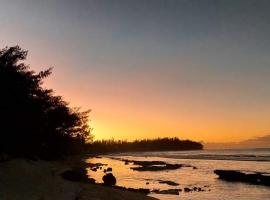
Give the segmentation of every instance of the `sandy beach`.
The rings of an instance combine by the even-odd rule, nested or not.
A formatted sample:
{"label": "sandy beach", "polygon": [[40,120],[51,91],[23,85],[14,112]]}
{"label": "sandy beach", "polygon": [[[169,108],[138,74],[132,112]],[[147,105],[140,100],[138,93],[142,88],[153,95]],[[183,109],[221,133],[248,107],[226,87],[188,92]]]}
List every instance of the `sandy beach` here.
{"label": "sandy beach", "polygon": [[71,168],[66,163],[60,162],[35,161],[23,159],[15,159],[8,161],[0,162],[0,199],[11,200],[89,200],[87,199],[96,200],[103,200],[107,199],[114,200],[123,200],[121,199],[130,200],[154,200],[154,198],[138,193],[115,188],[92,184],[73,182],[65,180],[61,177],[61,173]]}

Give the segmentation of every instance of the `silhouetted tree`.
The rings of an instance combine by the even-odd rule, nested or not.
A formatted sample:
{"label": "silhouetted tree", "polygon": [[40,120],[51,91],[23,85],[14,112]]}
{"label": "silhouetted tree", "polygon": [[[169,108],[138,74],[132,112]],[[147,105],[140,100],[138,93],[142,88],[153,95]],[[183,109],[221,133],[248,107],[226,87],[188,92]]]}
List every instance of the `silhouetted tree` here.
{"label": "silhouetted tree", "polygon": [[89,150],[90,148],[92,152],[100,152],[104,153],[111,152],[133,152],[138,151],[136,152],[145,151],[170,151],[191,150],[201,150],[203,149],[203,145],[201,143],[193,141],[187,140],[179,140],[181,139],[174,137],[176,138],[164,138],[150,139],[136,140],[132,142],[117,140],[119,141],[111,140],[106,140],[96,141],[92,143],[89,146]]}
{"label": "silhouetted tree", "polygon": [[77,108],[71,108],[66,101],[63,100],[61,96],[57,96],[53,95],[53,90],[42,87],[43,80],[51,74],[52,68],[36,73],[30,70],[28,66],[23,63],[27,56],[27,51],[22,50],[18,45],[0,50],[0,90],[1,94],[0,101],[0,152],[4,152],[10,154],[18,156],[37,156],[47,158],[52,158],[81,151],[85,148],[87,141],[91,139],[91,130],[88,124],[88,117],[89,111],[82,112]]}

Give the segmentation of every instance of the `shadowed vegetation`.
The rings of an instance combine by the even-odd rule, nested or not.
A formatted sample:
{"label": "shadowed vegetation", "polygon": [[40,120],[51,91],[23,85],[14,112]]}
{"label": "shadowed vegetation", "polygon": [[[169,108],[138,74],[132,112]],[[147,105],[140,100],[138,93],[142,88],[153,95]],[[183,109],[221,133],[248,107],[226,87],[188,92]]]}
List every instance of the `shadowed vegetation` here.
{"label": "shadowed vegetation", "polygon": [[155,139],[152,139],[136,140],[132,142],[117,140],[119,141],[113,140],[105,140],[97,141],[93,142],[90,146],[92,152],[100,152],[104,153],[111,152],[130,152],[151,151],[168,151],[189,150],[199,150],[203,149],[203,145],[200,143],[188,140],[181,140],[178,138],[159,138]]}
{"label": "shadowed vegetation", "polygon": [[53,90],[42,87],[43,80],[51,74],[52,68],[38,73],[31,71],[27,65],[23,63],[27,56],[27,51],[22,50],[18,45],[0,50],[0,92],[1,90],[0,107],[1,112],[0,119],[1,133],[0,146],[0,153],[5,153],[16,156],[36,156],[48,159],[55,158],[64,155],[68,155],[80,152],[86,150],[86,143],[91,140],[91,130],[88,124],[88,117],[89,111],[85,111],[81,112],[78,108],[71,108],[67,102],[60,96],[53,95]]}

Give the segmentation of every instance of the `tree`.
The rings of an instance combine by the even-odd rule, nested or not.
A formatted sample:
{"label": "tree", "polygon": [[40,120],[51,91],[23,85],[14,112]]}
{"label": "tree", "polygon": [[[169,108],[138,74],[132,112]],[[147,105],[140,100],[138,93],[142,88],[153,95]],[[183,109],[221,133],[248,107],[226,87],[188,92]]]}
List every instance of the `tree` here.
{"label": "tree", "polygon": [[27,56],[27,51],[23,50],[18,46],[0,49],[0,90],[1,94],[0,101],[0,152],[4,152],[10,154],[18,156],[37,156],[47,158],[51,158],[79,152],[84,150],[86,143],[92,139],[91,133],[91,129],[88,124],[88,116],[90,111],[82,111],[78,108],[71,108],[67,102],[60,96],[55,96],[52,89],[42,88],[43,80],[51,74],[53,68],[37,73],[31,71],[27,65],[23,63]]}

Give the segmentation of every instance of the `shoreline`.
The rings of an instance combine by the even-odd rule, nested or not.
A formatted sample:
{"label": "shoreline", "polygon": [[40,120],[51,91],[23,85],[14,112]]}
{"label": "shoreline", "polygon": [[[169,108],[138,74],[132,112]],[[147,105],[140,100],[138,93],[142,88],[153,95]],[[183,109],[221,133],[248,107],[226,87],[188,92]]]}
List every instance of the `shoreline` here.
{"label": "shoreline", "polygon": [[40,160],[36,161],[19,158],[0,162],[0,199],[25,200],[73,200],[102,199],[120,200],[124,199],[131,200],[135,200],[139,199],[144,200],[154,200],[157,198],[150,197],[140,193],[114,187],[103,186],[99,184],[94,184],[69,181],[64,179],[61,175],[64,171],[71,170],[74,164],[79,165],[78,160],[75,159],[75,161],[71,158],[66,161],[46,161]]}

